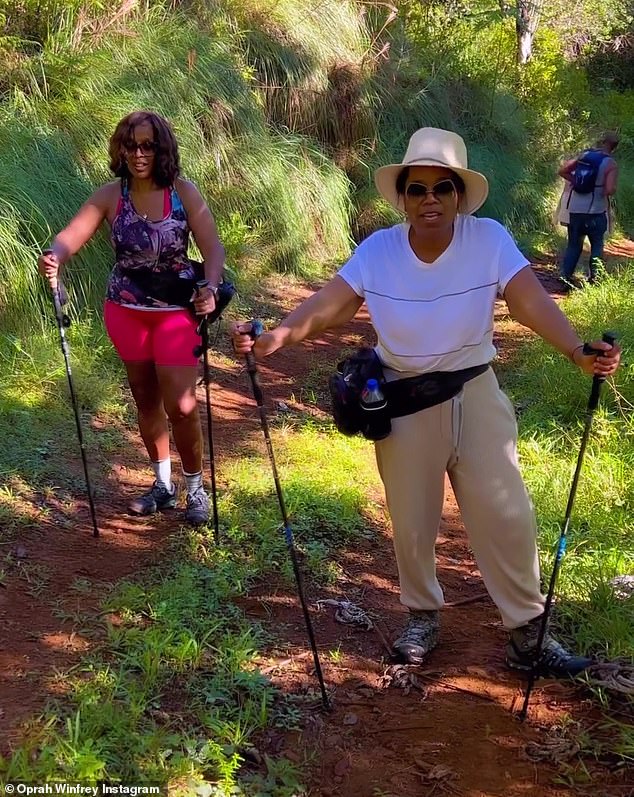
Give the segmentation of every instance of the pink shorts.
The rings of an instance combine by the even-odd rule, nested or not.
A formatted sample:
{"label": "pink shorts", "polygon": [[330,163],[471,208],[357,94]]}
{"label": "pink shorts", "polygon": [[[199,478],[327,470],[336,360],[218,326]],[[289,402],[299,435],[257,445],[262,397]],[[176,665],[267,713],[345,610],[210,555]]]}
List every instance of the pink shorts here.
{"label": "pink shorts", "polygon": [[107,332],[123,362],[153,362],[157,365],[166,366],[197,366],[198,358],[192,351],[201,344],[201,338],[196,332],[197,322],[189,310],[143,310],[126,307],[107,300],[104,306],[104,321]]}

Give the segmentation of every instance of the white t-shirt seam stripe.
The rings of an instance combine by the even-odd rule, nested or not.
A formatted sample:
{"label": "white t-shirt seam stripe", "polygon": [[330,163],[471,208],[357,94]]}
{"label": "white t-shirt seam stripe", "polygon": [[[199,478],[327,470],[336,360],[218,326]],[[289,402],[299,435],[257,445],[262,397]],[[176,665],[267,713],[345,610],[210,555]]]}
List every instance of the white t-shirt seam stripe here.
{"label": "white t-shirt seam stripe", "polygon": [[432,303],[441,300],[441,299],[464,295],[477,290],[498,285],[497,281],[492,282],[477,286],[461,291],[452,293],[442,294],[436,297],[429,299],[413,299],[390,296],[390,295],[367,289],[366,288],[365,293],[374,295],[383,298],[395,301],[417,303]]}
{"label": "white t-shirt seam stripe", "polygon": [[472,343],[465,344],[459,348],[443,352],[438,353],[420,354],[422,353],[412,354],[400,354],[395,352],[390,349],[383,342],[383,348],[390,354],[397,357],[406,358],[431,357],[438,357],[445,356],[449,354],[453,354],[468,348],[471,348],[480,346],[485,338],[491,331],[495,328],[491,327],[484,332],[480,341]]}

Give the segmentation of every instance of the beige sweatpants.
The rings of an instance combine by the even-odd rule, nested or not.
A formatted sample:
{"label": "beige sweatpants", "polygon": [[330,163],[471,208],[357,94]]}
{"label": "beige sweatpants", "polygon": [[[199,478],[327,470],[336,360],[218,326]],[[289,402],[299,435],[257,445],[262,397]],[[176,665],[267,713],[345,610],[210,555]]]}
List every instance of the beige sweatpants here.
{"label": "beige sweatpants", "polygon": [[500,389],[493,371],[489,370],[466,383],[461,393],[453,399],[409,416],[393,419],[391,435],[376,444],[377,460],[392,521],[401,592],[401,602],[411,610],[441,609],[445,600],[436,576],[435,545],[443,506],[445,472],[448,473],[478,565],[488,591],[500,611],[505,628],[516,628],[542,613],[544,601],[540,592],[534,511],[519,470],[516,444],[517,428],[512,404]]}

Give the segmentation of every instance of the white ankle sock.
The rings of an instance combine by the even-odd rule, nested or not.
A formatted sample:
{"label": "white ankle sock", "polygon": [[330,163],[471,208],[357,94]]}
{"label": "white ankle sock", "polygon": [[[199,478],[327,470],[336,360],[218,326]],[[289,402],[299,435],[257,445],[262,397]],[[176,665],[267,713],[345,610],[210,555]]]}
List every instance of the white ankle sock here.
{"label": "white ankle sock", "polygon": [[171,481],[171,461],[169,457],[163,460],[151,463],[154,470],[156,482],[160,486],[164,486],[169,492],[173,492],[173,485]]}
{"label": "white ankle sock", "polygon": [[191,495],[203,486],[202,474],[202,470],[196,473],[190,474],[183,471],[183,473],[186,483],[187,489],[187,493]]}

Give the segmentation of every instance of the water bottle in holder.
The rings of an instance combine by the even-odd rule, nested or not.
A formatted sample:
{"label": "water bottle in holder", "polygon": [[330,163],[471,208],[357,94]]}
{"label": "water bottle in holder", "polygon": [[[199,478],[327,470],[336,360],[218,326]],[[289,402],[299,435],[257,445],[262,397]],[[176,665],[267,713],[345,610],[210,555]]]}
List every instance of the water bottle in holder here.
{"label": "water bottle in holder", "polygon": [[362,432],[367,439],[374,440],[382,440],[391,433],[391,421],[388,410],[387,401],[376,379],[372,378],[367,380],[366,384],[362,392],[360,402],[363,413],[364,421]]}

